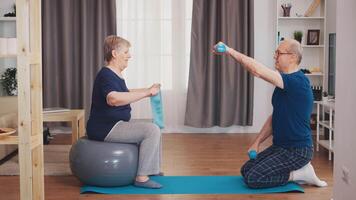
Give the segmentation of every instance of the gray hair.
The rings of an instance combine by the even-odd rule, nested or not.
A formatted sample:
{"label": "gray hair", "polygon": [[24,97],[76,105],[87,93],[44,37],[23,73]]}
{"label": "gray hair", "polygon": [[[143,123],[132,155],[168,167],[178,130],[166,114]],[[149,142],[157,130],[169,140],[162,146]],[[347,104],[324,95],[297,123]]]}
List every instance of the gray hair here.
{"label": "gray hair", "polygon": [[299,65],[301,63],[303,50],[301,44],[297,41],[293,39],[286,39],[285,41],[288,43],[289,47],[289,51],[290,53],[294,53],[297,57],[297,64]]}
{"label": "gray hair", "polygon": [[109,62],[111,61],[113,57],[112,56],[112,50],[118,49],[116,50],[121,50],[123,46],[130,47],[130,42],[127,40],[121,37],[114,35],[109,35],[111,36],[107,36],[104,41],[104,58],[105,62]]}

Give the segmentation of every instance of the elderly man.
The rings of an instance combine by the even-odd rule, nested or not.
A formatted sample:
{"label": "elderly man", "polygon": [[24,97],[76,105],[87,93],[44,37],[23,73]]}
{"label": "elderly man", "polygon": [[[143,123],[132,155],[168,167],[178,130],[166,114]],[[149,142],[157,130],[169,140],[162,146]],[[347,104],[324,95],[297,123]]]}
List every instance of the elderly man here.
{"label": "elderly man", "polygon": [[214,50],[217,54],[226,54],[231,56],[245,68],[255,76],[260,78],[276,86],[272,97],[273,113],[269,116],[259,134],[254,141],[248,151],[254,150],[258,153],[260,144],[272,135],[273,137],[273,145],[258,154],[256,159],[252,159],[246,162],[241,169],[241,173],[247,185],[252,188],[264,188],[284,185],[291,181],[310,184],[322,187],[327,185],[326,182],[320,180],[316,175],[310,162],[313,155],[313,146],[310,125],[309,123],[313,105],[313,96],[308,78],[300,71],[299,67],[302,57],[302,49],[300,43],[291,39],[287,39],[280,44],[274,55],[276,71],[270,69],[252,58],[240,53],[220,42],[218,45],[225,45],[226,51],[222,53],[219,53]]}

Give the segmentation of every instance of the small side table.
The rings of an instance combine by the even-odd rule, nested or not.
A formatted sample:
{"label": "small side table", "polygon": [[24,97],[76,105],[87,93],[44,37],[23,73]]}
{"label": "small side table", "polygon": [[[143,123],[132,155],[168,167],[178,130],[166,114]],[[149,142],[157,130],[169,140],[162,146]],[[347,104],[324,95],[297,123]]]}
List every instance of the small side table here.
{"label": "small side table", "polygon": [[84,127],[85,119],[84,121],[85,115],[85,111],[81,109],[76,109],[78,110],[73,110],[57,112],[49,113],[43,113],[43,122],[71,122],[72,128],[72,144],[74,144],[78,139],[79,138],[85,135],[85,125]]}

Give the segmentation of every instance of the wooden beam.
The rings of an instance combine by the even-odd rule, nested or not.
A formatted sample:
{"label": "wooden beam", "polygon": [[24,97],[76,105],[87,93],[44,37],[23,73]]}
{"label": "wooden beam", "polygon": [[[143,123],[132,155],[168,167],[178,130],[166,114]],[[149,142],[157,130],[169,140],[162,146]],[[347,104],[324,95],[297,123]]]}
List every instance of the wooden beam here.
{"label": "wooden beam", "polygon": [[29,63],[27,64],[38,64],[40,65],[42,61],[41,54],[39,53],[30,53],[28,56],[27,62]]}
{"label": "wooden beam", "polygon": [[31,147],[32,151],[32,155],[33,195],[33,199],[40,200],[44,199],[44,176],[43,143],[43,114],[42,107],[43,109],[42,100],[42,67],[41,62],[42,60],[41,55],[42,51],[41,36],[41,0],[32,0],[29,5],[30,13],[30,51],[28,57],[28,63],[30,68],[31,74],[31,78],[30,82],[31,86],[31,102],[32,134],[31,132],[33,138]]}
{"label": "wooden beam", "polygon": [[32,135],[31,138],[31,148],[33,151],[33,149],[38,147],[39,146],[43,145],[43,134],[35,134],[37,135]]}
{"label": "wooden beam", "polygon": [[313,1],[307,10],[304,15],[305,17],[309,17],[312,16],[316,9],[320,4],[321,2],[321,0],[313,0]]}
{"label": "wooden beam", "polygon": [[43,121],[42,112],[42,86],[41,51],[41,0],[16,0],[17,16],[17,20],[16,24],[17,30],[17,41],[18,47],[17,51],[18,87],[18,99],[19,121],[18,132],[20,175],[20,198],[28,200],[39,199],[44,199],[43,152],[43,140],[42,125]]}
{"label": "wooden beam", "polygon": [[32,163],[33,183],[33,199],[36,200],[43,200],[44,198],[44,171],[43,152],[43,143],[41,142],[42,143],[32,150]]}

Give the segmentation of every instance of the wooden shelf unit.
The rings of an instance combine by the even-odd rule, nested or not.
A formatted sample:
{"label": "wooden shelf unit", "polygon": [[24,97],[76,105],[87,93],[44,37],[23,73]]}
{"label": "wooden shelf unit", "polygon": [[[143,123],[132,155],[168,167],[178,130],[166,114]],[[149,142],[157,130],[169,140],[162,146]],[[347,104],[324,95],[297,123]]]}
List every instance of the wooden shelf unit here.
{"label": "wooden shelf unit", "polygon": [[[317,6],[316,9],[312,15],[308,17],[304,16],[298,17],[297,14],[301,15],[305,14],[311,4],[312,4],[313,0],[290,0],[287,2],[284,0],[276,0],[276,22],[275,33],[276,49],[278,46],[281,38],[294,38],[293,34],[295,30],[296,31],[303,31],[303,38],[301,43],[303,48],[303,58],[300,67],[306,69],[310,69],[314,67],[319,67],[320,71],[319,70],[318,75],[314,74],[307,75],[310,81],[312,86],[320,86],[325,89],[326,81],[325,75],[326,69],[326,65],[325,61],[326,55],[325,45],[327,41],[326,28],[327,4],[327,0],[320,0],[320,5]],[[316,30],[314,29],[320,30],[319,39],[319,45],[307,45],[307,36],[308,30]],[[281,6],[282,3],[291,3],[292,7],[290,11],[290,17],[284,17]]]}
{"label": "wooden shelf unit", "polygon": [[18,56],[15,54],[0,54],[0,58],[15,58]]}
{"label": "wooden shelf unit", "polygon": [[6,21],[4,22],[10,21],[14,21],[15,22],[16,21],[16,17],[0,17],[0,21]]}
{"label": "wooden shelf unit", "polygon": [[43,122],[42,105],[42,60],[41,55],[42,51],[41,46],[41,0],[16,0],[17,17],[7,18],[1,16],[0,21],[12,21],[16,22],[17,51],[17,55],[1,55],[2,58],[13,57],[17,59],[18,96],[18,136],[10,136],[0,140],[0,144],[17,144],[19,151],[20,185],[20,200],[44,200],[44,178],[43,155],[43,130],[42,126]]}

